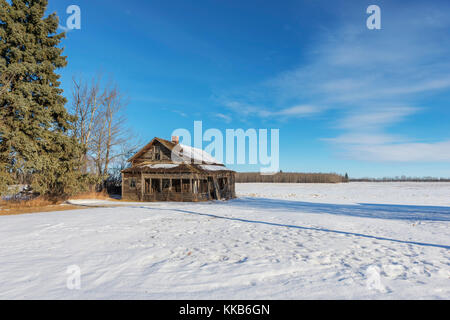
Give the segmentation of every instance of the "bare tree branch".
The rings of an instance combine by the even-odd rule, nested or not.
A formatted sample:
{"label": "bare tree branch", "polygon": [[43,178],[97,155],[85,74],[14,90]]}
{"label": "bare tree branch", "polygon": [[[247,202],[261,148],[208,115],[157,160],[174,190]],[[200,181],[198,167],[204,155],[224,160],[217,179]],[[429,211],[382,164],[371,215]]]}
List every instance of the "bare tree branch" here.
{"label": "bare tree branch", "polygon": [[125,110],[127,105],[127,100],[114,83],[110,82],[106,85],[102,85],[102,76],[98,75],[92,79],[90,84],[82,80],[73,79],[73,92],[72,111],[77,117],[75,129],[73,133],[86,148],[86,154],[84,155],[85,169],[87,171],[92,170],[100,179],[105,182],[111,172],[111,164],[124,154],[125,150],[130,148],[125,146],[133,138],[126,126]]}

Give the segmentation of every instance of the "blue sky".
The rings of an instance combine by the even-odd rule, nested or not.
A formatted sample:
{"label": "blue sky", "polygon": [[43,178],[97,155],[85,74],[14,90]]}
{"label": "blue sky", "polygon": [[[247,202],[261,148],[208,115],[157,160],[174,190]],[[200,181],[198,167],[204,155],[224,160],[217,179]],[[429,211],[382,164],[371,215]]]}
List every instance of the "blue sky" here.
{"label": "blue sky", "polygon": [[[282,1],[162,1],[50,0],[49,12],[57,11],[63,27],[68,16],[65,9],[72,4],[78,5],[82,12],[82,29],[70,31],[63,43],[69,64],[61,71],[64,94],[70,99],[72,75],[90,77],[99,71],[112,75],[130,101],[127,112],[128,120],[144,143],[157,136],[169,139],[173,130],[179,128],[193,129],[193,121],[202,120],[204,129],[271,128],[280,129],[280,168],[285,171],[349,173],[351,177],[416,176],[450,177],[450,5],[447,1]],[[367,6],[375,4],[381,8],[382,30],[367,30]],[[238,171],[257,170],[255,166],[231,166]]]}

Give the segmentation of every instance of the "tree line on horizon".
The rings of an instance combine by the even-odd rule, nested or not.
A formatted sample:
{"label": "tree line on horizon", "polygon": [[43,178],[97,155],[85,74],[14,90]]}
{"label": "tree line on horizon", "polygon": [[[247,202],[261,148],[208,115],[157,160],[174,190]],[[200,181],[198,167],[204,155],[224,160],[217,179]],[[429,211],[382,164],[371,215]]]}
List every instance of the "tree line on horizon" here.
{"label": "tree line on horizon", "polygon": [[394,177],[372,178],[364,177],[366,178],[353,178],[349,179],[349,182],[450,182],[450,178],[427,177],[411,177],[401,176],[398,176]]}
{"label": "tree line on horizon", "polygon": [[284,172],[279,172],[275,174],[271,175],[264,175],[258,172],[236,172],[236,183],[344,183],[349,181],[348,174],[341,175],[334,173],[306,173]]}
{"label": "tree line on horizon", "polygon": [[258,172],[236,172],[236,182],[239,183],[336,183],[359,182],[450,182],[450,178],[422,177],[416,177],[398,176],[394,177],[372,178],[367,177],[363,178],[349,178],[347,173],[343,175],[332,173],[310,173],[288,172],[280,172],[273,175],[264,175]]}

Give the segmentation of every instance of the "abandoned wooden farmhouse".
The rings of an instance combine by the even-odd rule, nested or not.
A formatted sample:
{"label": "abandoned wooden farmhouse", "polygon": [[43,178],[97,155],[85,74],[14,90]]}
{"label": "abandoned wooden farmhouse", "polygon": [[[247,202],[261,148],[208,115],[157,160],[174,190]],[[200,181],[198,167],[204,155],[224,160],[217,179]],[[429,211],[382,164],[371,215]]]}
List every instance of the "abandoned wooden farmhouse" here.
{"label": "abandoned wooden farmhouse", "polygon": [[155,138],[127,161],[131,162],[131,167],[122,171],[122,199],[137,201],[170,201],[189,202],[213,200],[227,200],[235,197],[235,172],[228,169],[205,151],[180,144],[178,137],[172,137],[172,141],[165,140],[160,138]]}

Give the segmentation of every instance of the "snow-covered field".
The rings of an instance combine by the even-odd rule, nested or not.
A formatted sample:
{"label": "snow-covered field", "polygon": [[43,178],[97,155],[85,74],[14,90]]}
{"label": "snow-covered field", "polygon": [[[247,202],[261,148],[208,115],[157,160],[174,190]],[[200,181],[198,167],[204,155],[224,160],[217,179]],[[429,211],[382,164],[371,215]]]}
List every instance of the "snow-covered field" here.
{"label": "snow-covered field", "polygon": [[[76,203],[108,206],[103,208],[0,217],[0,299],[7,299],[261,299],[450,299],[450,183],[352,183],[339,185],[299,184],[238,184],[237,189],[240,199],[227,202],[193,203],[122,203],[85,200]],[[66,282],[72,283],[77,270],[70,266],[79,266],[80,275],[80,290],[69,290]]]}

